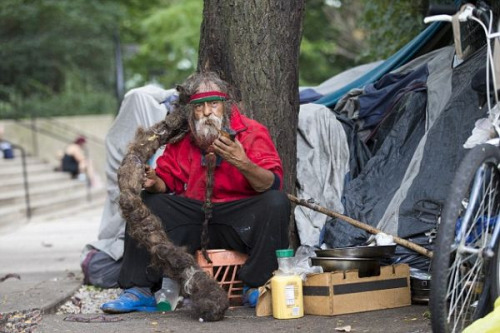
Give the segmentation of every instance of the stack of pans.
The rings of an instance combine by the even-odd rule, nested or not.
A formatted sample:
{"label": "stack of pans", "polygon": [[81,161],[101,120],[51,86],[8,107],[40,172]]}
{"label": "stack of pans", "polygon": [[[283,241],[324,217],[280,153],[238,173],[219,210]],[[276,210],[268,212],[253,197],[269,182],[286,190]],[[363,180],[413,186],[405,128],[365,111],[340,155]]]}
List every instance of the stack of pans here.
{"label": "stack of pans", "polygon": [[428,273],[425,277],[425,274],[419,274],[419,276],[413,276],[410,272],[410,282],[411,288],[412,302],[416,304],[428,304],[429,300],[431,280],[431,277]]}
{"label": "stack of pans", "polygon": [[384,245],[380,246],[366,246],[339,248],[320,250],[315,250],[317,257],[310,258],[313,266],[321,266],[325,272],[341,271],[354,270],[358,270],[359,277],[364,277],[378,275],[380,274],[380,259],[391,257],[395,252],[396,245]]}

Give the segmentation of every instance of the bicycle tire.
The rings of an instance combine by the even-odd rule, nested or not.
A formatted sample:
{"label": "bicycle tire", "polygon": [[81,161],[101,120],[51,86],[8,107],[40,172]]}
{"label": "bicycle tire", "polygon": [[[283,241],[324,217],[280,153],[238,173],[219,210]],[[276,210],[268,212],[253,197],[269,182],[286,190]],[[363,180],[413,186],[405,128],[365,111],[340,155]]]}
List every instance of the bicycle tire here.
{"label": "bicycle tire", "polygon": [[[492,304],[492,293],[498,293],[498,283],[488,288],[490,284],[486,278],[493,268],[498,275],[499,268],[497,255],[485,266],[481,256],[468,254],[464,255],[461,251],[457,251],[456,236],[457,223],[465,211],[463,202],[469,198],[471,189],[475,181],[476,171],[483,166],[486,170],[484,179],[493,182],[488,184],[493,191],[487,192],[486,199],[474,202],[467,202],[473,212],[473,223],[468,225],[464,239],[468,239],[473,228],[477,231],[477,223],[484,223],[484,214],[480,213],[484,207],[485,202],[490,203],[494,215],[487,216],[496,216],[500,213],[499,197],[496,196],[500,179],[498,168],[500,161],[500,149],[491,145],[486,144],[477,146],[467,153],[458,168],[450,188],[449,194],[445,204],[437,236],[433,259],[431,264],[432,274],[430,298],[431,321],[433,332],[460,332],[473,321],[487,313]],[[481,229],[480,235],[484,237],[470,242],[469,246],[476,248],[476,244],[481,248],[487,240],[489,232],[484,233]],[[470,269],[470,263],[478,264]],[[498,251],[498,243],[494,249]]]}
{"label": "bicycle tire", "polygon": [[494,257],[491,263],[491,274],[492,278],[490,298],[492,303],[494,303],[498,296],[500,298],[500,237],[498,238],[494,247],[495,253]]}

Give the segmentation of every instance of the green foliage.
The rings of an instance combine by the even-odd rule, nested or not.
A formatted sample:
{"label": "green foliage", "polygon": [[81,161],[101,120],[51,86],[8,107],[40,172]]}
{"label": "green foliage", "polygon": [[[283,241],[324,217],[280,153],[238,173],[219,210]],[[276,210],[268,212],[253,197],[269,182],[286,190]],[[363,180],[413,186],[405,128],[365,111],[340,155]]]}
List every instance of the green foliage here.
{"label": "green foliage", "polygon": [[102,91],[96,90],[92,84],[84,82],[85,78],[82,81],[81,74],[78,70],[65,73],[65,83],[59,94],[41,94],[33,95],[23,103],[23,110],[29,110],[34,115],[39,117],[43,116],[77,115],[86,114],[98,114],[113,113],[117,108],[117,104],[113,95],[108,91]]}
{"label": "green foliage", "polygon": [[453,4],[455,0],[397,0],[379,0],[375,1],[363,0],[307,0],[304,26],[304,30],[300,56],[300,85],[316,85],[341,72],[354,66],[388,58],[409,42],[424,29],[423,18],[430,1],[434,4],[444,3]]}
{"label": "green foliage", "polygon": [[[0,113],[0,118],[18,117],[20,112],[24,114],[48,115],[116,112],[118,103],[115,96],[115,42],[118,35],[122,44],[125,69],[126,90],[155,81],[167,89],[182,81],[196,68],[203,6],[203,1],[196,0],[1,0],[0,5]],[[315,85],[353,66],[389,57],[424,29],[422,18],[429,1],[393,0],[307,0],[299,63],[300,85]],[[434,3],[450,2],[454,0],[433,0]]]}
{"label": "green foliage", "polygon": [[171,0],[138,22],[136,33],[141,37],[137,47],[137,52],[126,60],[127,69],[129,76],[128,88],[153,81],[162,84],[165,88],[170,88],[181,82],[196,69],[200,34],[200,29],[202,18],[203,2],[198,0]]}
{"label": "green foliage", "polygon": [[388,0],[380,0],[378,1],[364,1],[364,8],[362,16],[361,26],[364,30],[369,32],[367,40],[369,47],[363,51],[361,56],[364,60],[369,61],[384,59],[395,53],[412,39],[425,27],[423,23],[423,14],[426,9],[424,9],[421,1],[402,0],[398,1]]}
{"label": "green foliage", "polygon": [[358,55],[366,44],[362,41],[363,33],[356,25],[361,12],[361,3],[357,1],[341,1],[307,0],[306,7],[299,61],[299,84],[303,86],[319,84],[333,75],[353,66],[357,63]]}
{"label": "green foliage", "polygon": [[[108,2],[80,0],[65,1],[51,0],[1,0],[0,5],[0,56],[0,84],[1,116],[15,112],[25,112],[48,110],[53,107],[57,108],[56,100],[74,100],[74,97],[64,95],[79,93],[71,86],[86,87],[81,103],[96,105],[93,99],[108,100],[103,105],[113,105],[113,34],[118,28],[118,24],[121,13],[120,7],[113,0]],[[52,113],[65,112],[62,110],[51,110]],[[105,111],[114,112],[117,106]],[[83,110],[91,109],[90,105],[86,105]],[[107,91],[106,97],[101,96]]]}

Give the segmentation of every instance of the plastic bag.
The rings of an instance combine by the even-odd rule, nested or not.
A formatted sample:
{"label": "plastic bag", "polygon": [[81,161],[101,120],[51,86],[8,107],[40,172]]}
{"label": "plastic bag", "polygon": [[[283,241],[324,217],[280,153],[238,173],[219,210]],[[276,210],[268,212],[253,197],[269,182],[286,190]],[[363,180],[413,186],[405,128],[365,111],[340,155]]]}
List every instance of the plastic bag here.
{"label": "plastic bag", "polygon": [[278,273],[291,274],[295,274],[300,276],[303,281],[305,282],[307,274],[319,273],[323,273],[323,268],[319,266],[312,266],[310,259],[312,257],[316,257],[316,255],[314,247],[303,245],[296,250],[295,256],[290,258],[289,264],[280,266]]}

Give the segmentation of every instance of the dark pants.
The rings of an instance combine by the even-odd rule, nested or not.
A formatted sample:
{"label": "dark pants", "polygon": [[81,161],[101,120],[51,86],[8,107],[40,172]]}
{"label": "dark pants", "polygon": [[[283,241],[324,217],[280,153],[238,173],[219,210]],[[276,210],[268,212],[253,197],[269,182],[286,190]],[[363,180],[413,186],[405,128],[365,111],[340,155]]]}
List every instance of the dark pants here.
{"label": "dark pants", "polygon": [[61,162],[61,167],[62,171],[71,173],[72,178],[76,178],[78,176],[79,172],[79,164],[77,160],[72,156],[67,154],[64,154],[64,155]]}
{"label": "dark pants", "polygon": [[[214,203],[212,218],[209,223],[209,249],[222,249],[235,250],[249,255],[248,259],[239,271],[239,278],[252,288],[262,285],[272,276],[272,272],[277,269],[277,262],[275,250],[288,247],[288,227],[290,216],[290,203],[285,193],[278,191],[270,190],[254,197],[225,203]],[[143,200],[152,212],[161,219],[164,228],[170,240],[178,246],[185,246],[191,254],[200,249],[200,239],[204,217],[202,202],[178,196],[165,194],[151,194],[143,191]],[[150,267],[150,255],[144,247],[138,247],[136,240],[129,236],[127,231],[125,238],[125,245],[123,261],[118,284],[123,288],[138,287],[146,287],[157,288],[161,281],[162,273]]]}

